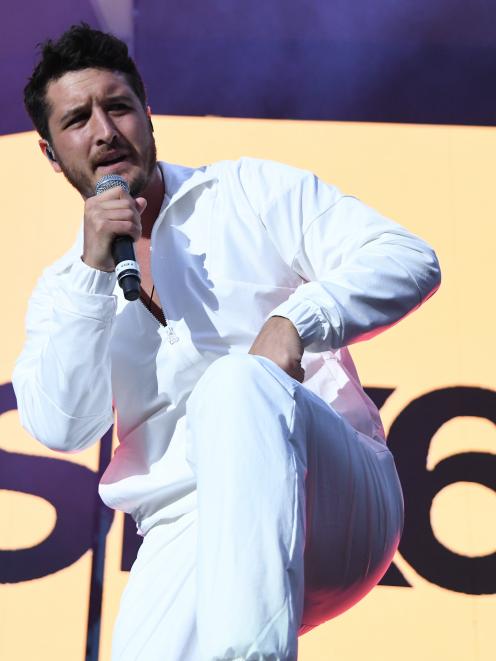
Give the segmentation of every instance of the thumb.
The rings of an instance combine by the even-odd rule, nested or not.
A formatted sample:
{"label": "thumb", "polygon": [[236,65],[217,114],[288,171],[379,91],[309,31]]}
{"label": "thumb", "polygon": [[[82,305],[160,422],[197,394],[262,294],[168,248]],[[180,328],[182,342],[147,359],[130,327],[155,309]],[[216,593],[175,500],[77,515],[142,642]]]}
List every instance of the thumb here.
{"label": "thumb", "polygon": [[140,215],[143,213],[147,206],[147,200],[143,197],[139,197],[135,199],[137,209]]}

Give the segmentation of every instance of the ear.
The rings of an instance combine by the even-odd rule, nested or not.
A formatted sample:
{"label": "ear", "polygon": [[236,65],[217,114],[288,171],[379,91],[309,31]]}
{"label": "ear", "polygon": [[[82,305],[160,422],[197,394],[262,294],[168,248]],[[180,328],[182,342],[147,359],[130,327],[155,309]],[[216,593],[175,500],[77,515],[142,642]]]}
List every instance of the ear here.
{"label": "ear", "polygon": [[146,114],[148,118],[149,124],[152,131],[153,133],[154,131],[154,129],[153,124],[151,119],[152,113],[151,108],[148,104],[146,107]]}
{"label": "ear", "polygon": [[48,141],[44,139],[40,139],[38,142],[40,148],[43,154],[49,161],[54,171],[58,173],[63,172],[56,158],[52,148],[48,142]]}

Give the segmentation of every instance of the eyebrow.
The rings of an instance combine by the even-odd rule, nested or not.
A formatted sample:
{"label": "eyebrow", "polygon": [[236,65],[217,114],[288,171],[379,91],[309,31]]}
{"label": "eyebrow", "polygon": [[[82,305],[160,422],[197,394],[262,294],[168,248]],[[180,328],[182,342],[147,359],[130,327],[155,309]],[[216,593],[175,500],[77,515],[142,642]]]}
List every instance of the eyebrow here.
{"label": "eyebrow", "polygon": [[[59,125],[64,125],[68,120],[80,113],[84,112],[87,108],[89,104],[83,104],[72,108],[62,115],[59,121]],[[110,104],[118,102],[125,102],[132,105],[132,96],[125,94],[118,94],[116,95],[111,95],[105,98],[104,104]]]}
{"label": "eyebrow", "polygon": [[84,111],[87,107],[87,105],[81,105],[74,108],[72,108],[63,115],[62,116],[59,121],[59,124],[63,125],[68,120],[79,113],[84,112]]}

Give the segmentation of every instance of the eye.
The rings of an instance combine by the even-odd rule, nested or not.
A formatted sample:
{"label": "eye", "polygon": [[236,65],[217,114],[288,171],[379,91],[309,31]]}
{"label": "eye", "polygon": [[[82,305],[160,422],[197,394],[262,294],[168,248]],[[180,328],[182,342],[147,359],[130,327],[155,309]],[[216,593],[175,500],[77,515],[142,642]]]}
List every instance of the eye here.
{"label": "eye", "polygon": [[117,102],[110,104],[108,108],[109,112],[120,113],[124,113],[130,110],[129,106],[125,103],[121,102]]}
{"label": "eye", "polygon": [[81,113],[75,115],[68,120],[65,125],[65,128],[76,126],[81,124],[82,125],[86,120],[88,116],[85,114]]}

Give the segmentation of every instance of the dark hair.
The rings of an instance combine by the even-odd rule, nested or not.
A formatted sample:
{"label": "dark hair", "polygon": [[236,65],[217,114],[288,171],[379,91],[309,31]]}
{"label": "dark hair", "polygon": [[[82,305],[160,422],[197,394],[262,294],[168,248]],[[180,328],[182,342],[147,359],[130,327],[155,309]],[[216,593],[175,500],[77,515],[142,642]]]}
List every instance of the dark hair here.
{"label": "dark hair", "polygon": [[26,109],[36,129],[43,138],[50,140],[48,125],[49,107],[45,97],[49,82],[61,78],[66,72],[90,68],[95,68],[121,72],[126,78],[127,82],[145,107],[146,103],[146,95],[143,82],[134,62],[129,55],[126,44],[111,34],[92,29],[89,25],[84,23],[70,27],[57,41],[48,40],[40,45],[41,59],[35,68],[24,90],[24,101]]}

